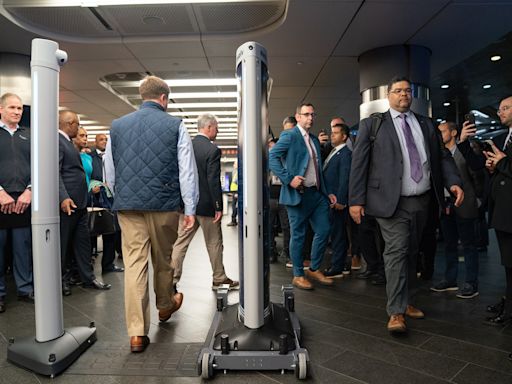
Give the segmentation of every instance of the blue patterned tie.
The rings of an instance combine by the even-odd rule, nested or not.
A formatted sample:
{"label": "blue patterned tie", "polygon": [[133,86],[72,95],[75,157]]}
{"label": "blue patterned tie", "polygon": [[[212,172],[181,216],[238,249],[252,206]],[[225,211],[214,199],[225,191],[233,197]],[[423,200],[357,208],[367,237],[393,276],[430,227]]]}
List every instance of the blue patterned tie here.
{"label": "blue patterned tie", "polygon": [[420,157],[419,152],[415,143],[411,128],[408,123],[406,114],[400,114],[399,116],[402,120],[402,129],[404,133],[405,138],[410,162],[411,170],[411,178],[417,183],[422,179],[423,173],[421,161]]}

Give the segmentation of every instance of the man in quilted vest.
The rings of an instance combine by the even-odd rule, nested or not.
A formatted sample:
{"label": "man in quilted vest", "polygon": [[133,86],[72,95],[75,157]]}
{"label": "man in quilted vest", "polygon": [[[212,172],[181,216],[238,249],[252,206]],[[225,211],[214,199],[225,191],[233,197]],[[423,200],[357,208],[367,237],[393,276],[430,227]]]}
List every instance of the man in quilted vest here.
{"label": "man in quilted vest", "polygon": [[183,226],[186,231],[194,228],[196,208],[198,200],[198,183],[197,170],[191,141],[183,122],[167,113],[169,90],[167,83],[158,77],[148,76],[141,83],[139,89],[143,102],[139,110],[113,121],[105,157],[107,182],[115,196],[113,209],[117,211],[122,234],[123,257],[125,266],[125,312],[131,352],[143,352],[149,343],[150,314],[148,284],[148,259],[150,251],[154,274],[154,288],[160,321],[165,322],[182,306],[183,294],[174,292],[173,283],[173,270],[171,266],[171,255],[177,235],[180,212],[184,213]]}

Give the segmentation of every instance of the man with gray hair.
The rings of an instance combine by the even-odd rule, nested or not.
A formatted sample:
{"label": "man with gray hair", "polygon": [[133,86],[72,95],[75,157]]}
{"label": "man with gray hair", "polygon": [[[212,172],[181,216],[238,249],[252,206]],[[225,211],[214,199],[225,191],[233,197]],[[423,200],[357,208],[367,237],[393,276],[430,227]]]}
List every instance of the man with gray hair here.
{"label": "man with gray hair", "polygon": [[196,221],[190,232],[185,231],[180,220],[180,226],[178,230],[178,238],[175,243],[172,255],[172,265],[174,269],[174,283],[176,284],[181,278],[183,262],[189,245],[198,229],[201,225],[213,272],[213,280],[212,289],[216,290],[223,284],[228,284],[231,290],[239,288],[239,283],[227,277],[223,263],[223,242],[221,224],[223,207],[222,192],[220,181],[220,165],[221,151],[212,141],[216,138],[218,131],[218,124],[215,116],[208,114],[203,114],[198,119],[198,134],[192,141],[199,179],[199,200],[196,212]]}

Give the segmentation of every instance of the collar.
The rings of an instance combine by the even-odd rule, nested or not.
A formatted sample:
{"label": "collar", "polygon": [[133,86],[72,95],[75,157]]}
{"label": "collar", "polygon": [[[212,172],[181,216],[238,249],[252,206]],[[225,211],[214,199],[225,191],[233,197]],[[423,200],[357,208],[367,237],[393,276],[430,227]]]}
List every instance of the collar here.
{"label": "collar", "polygon": [[207,135],[201,132],[198,132],[196,136],[196,137],[198,136],[202,136],[208,139],[208,141],[212,141]]}
{"label": "collar", "polygon": [[100,155],[104,154],[105,152],[106,151],[102,151],[96,148],[97,149],[95,149],[97,154]]}
{"label": "collar", "polygon": [[298,127],[300,132],[303,137],[307,135],[309,135],[309,133],[303,128],[299,125],[297,123],[297,127]]}
{"label": "collar", "polygon": [[402,113],[406,115],[409,119],[410,118],[412,114],[411,110],[409,110],[406,112],[400,112],[391,108],[390,107],[389,111],[391,115],[392,118],[394,119],[401,115]]}
{"label": "collar", "polygon": [[337,145],[339,146],[334,147],[334,150],[337,152],[341,150],[342,148],[346,146],[346,142],[344,143]]}
{"label": "collar", "polygon": [[2,128],[4,129],[12,135],[15,132],[20,128],[19,124],[16,124],[16,128],[14,130],[9,127],[1,120],[0,121],[0,128]]}
{"label": "collar", "polygon": [[59,129],[59,133],[65,137],[68,141],[71,141],[70,137],[63,131]]}
{"label": "collar", "polygon": [[152,101],[144,101],[141,106],[140,109],[149,108],[158,109],[162,111],[166,111],[165,110],[159,103]]}

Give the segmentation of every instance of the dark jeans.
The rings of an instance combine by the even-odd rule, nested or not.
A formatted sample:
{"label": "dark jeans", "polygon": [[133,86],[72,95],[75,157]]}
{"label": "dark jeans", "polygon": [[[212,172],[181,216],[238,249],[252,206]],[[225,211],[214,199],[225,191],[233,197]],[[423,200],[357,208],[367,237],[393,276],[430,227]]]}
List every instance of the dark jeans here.
{"label": "dark jeans", "polygon": [[465,277],[465,282],[472,285],[476,288],[478,287],[478,272],[479,268],[478,255],[476,244],[476,229],[477,219],[466,219],[458,217],[454,212],[449,215],[443,214],[441,217],[441,227],[443,232],[445,244],[445,258],[446,262],[445,273],[445,279],[450,283],[456,285],[458,273],[458,254],[457,256],[458,241],[460,238],[463,248],[466,274]]}
{"label": "dark jeans", "polygon": [[0,298],[6,295],[5,276],[5,262],[6,260],[5,247],[8,231],[11,231],[12,237],[13,270],[13,274],[15,279],[18,295],[29,295],[33,290],[33,276],[32,257],[31,226],[9,229],[4,229],[0,230]]}
{"label": "dark jeans", "polygon": [[269,202],[270,213],[270,217],[269,221],[271,228],[271,248],[272,252],[277,252],[276,246],[275,237],[277,237],[277,232],[275,229],[274,224],[277,218],[279,219],[279,223],[283,234],[283,250],[288,256],[289,254],[290,231],[287,211],[285,206],[279,204],[277,199],[270,199]]}

